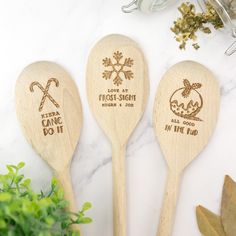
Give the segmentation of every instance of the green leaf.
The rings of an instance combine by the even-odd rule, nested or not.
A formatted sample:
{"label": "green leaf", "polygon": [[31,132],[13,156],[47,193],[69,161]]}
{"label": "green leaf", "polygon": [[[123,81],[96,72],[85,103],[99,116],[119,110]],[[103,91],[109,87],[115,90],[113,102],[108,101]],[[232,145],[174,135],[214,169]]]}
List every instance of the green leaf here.
{"label": "green leaf", "polygon": [[58,183],[58,181],[54,176],[51,181],[51,184],[52,186],[56,186]]}
{"label": "green leaf", "polygon": [[25,165],[25,163],[24,162],[20,162],[17,166],[17,169],[22,169]]}
{"label": "green leaf", "polygon": [[208,210],[205,208],[201,206],[198,206],[196,211],[198,224],[199,229],[203,236],[226,236],[221,222],[221,218]]}
{"label": "green leaf", "polygon": [[84,204],[82,208],[82,210],[83,212],[88,210],[91,209],[92,206],[91,203],[87,202],[85,203]]}
{"label": "green leaf", "polygon": [[72,232],[71,236],[80,236],[80,232]]}
{"label": "green leaf", "polygon": [[223,226],[227,236],[235,236],[236,230],[236,183],[228,176],[226,176],[224,185],[222,198],[221,209],[221,214]]}
{"label": "green leaf", "polygon": [[68,212],[67,207],[69,202],[65,200],[63,190],[59,184],[57,179],[53,178],[51,182],[51,188],[49,192],[44,194],[41,190],[38,194],[32,189],[30,187],[31,179],[25,179],[24,175],[18,174],[18,170],[24,167],[24,163],[20,163],[17,165],[8,165],[7,168],[9,172],[6,174],[0,174],[0,184],[1,188],[0,197],[0,236],[14,236],[18,235],[31,236],[78,236],[79,233],[69,227],[74,224],[90,223],[92,220],[84,215],[84,211],[88,210],[92,205],[89,203],[85,203],[79,214]]}
{"label": "green leaf", "polygon": [[24,175],[19,175],[14,178],[14,183],[17,184],[21,182],[24,177]]}
{"label": "green leaf", "polygon": [[31,183],[31,180],[29,179],[25,179],[21,184],[22,187],[28,188]]}
{"label": "green leaf", "polygon": [[16,166],[8,165],[7,164],[7,168],[9,172],[10,173],[14,173],[14,167]]}
{"label": "green leaf", "polygon": [[6,228],[7,225],[4,219],[0,219],[0,229],[2,229]]}
{"label": "green leaf", "polygon": [[84,217],[80,219],[79,219],[78,223],[83,224],[88,224],[92,222],[92,219],[88,217]]}
{"label": "green leaf", "polygon": [[0,202],[10,201],[12,198],[11,194],[6,192],[2,192],[4,193],[0,193]]}
{"label": "green leaf", "polygon": [[55,223],[55,219],[54,221],[53,217],[47,217],[45,220],[47,224],[51,226],[52,225]]}

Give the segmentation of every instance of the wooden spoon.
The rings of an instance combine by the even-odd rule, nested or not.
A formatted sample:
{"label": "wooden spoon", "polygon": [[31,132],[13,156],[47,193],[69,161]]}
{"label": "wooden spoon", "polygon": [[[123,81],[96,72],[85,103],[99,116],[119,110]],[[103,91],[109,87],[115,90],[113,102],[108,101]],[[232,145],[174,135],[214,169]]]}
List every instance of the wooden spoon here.
{"label": "wooden spoon", "polygon": [[148,80],[145,59],[139,47],[133,40],[121,35],[110,35],[99,41],[93,49],[88,60],[87,73],[87,91],[89,103],[94,114],[99,124],[111,142],[113,155],[113,203],[114,225],[114,236],[126,236],[126,207],[125,174],[125,151],[126,145],[130,136],[143,114],[148,95]]}
{"label": "wooden spoon", "polygon": [[208,142],[216,125],[218,115],[220,100],[220,93],[218,83],[211,72],[203,66],[195,62],[189,61],[184,61],[173,66],[164,76],[160,83],[157,93],[154,108],[154,116],[153,118],[156,134],[169,168],[169,173],[166,186],[166,190],[163,207],[160,220],[158,236],[169,236],[171,235],[178,196],[178,193],[181,175],[187,165],[198,155]]}
{"label": "wooden spoon", "polygon": [[[65,198],[70,202],[69,209],[72,212],[76,212],[76,204],[73,191],[70,174],[70,167],[73,154],[77,145],[80,134],[82,119],[82,111],[79,94],[76,85],[73,81],[70,76],[63,68],[56,64],[51,62],[42,61],[34,63],[25,68],[19,77],[16,86],[16,107],[17,115],[22,127],[24,134],[28,141],[42,158],[49,164],[54,171],[65,192]],[[75,229],[79,229],[76,225]]]}

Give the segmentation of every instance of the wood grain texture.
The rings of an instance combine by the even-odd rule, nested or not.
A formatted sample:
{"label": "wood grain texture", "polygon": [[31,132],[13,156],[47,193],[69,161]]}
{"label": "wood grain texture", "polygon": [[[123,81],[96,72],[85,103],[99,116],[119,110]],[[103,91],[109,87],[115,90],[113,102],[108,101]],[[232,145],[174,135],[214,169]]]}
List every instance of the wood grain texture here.
{"label": "wood grain texture", "polygon": [[54,63],[45,61],[41,61],[32,64],[25,68],[19,77],[16,84],[16,107],[17,115],[22,127],[22,129],[26,138],[36,151],[50,166],[61,183],[65,191],[65,196],[70,202],[69,210],[74,212],[77,211],[73,191],[70,175],[70,164],[80,135],[82,120],[82,112],[79,94],[76,85],[73,81],[68,73],[60,66]]}
{"label": "wood grain texture", "polygon": [[129,38],[121,35],[109,35],[98,42],[92,50],[88,60],[87,73],[87,91],[89,103],[92,111],[97,121],[111,142],[113,153],[113,196],[114,226],[114,236],[126,236],[126,220],[125,163],[125,149],[129,138],[142,116],[147,101],[149,88],[146,63],[142,52],[137,44]]}
{"label": "wood grain texture", "polygon": [[208,142],[215,128],[218,116],[220,100],[220,92],[218,83],[211,72],[206,68],[200,64],[192,61],[185,61],[177,64],[167,71],[159,85],[155,101],[153,119],[154,126],[157,138],[169,168],[169,177],[167,183],[165,198],[159,225],[158,236],[170,236],[174,220],[175,210],[178,197],[178,193],[179,179],[183,171],[203,149]]}

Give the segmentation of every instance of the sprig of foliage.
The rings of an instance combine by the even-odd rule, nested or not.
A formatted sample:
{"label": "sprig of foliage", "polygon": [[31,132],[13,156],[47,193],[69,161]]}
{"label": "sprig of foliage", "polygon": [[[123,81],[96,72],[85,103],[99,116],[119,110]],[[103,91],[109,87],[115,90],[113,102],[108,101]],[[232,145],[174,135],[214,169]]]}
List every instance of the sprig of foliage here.
{"label": "sprig of foliage", "polygon": [[0,228],[1,236],[79,236],[81,233],[73,231],[70,227],[73,224],[83,224],[92,223],[91,219],[85,216],[85,212],[91,208],[91,203],[86,203],[83,205],[82,210],[77,213],[72,213],[65,210],[69,203],[64,198],[63,190],[62,189],[55,178],[52,179],[50,192],[46,194],[44,192],[36,193],[30,188],[31,180],[23,177],[25,176],[19,172],[26,165],[22,162],[17,165],[7,165],[8,173],[0,175]]}
{"label": "sprig of foliage", "polygon": [[196,12],[196,8],[195,5],[188,2],[185,2],[181,4],[181,5],[178,9],[181,14],[181,17],[180,17],[175,21],[173,26],[171,30],[175,35],[176,41],[180,43],[179,49],[186,49],[186,47],[187,41],[191,40],[194,42],[192,45],[196,50],[200,48],[199,44],[197,42],[196,44],[197,36],[197,32],[201,31],[202,32],[206,34],[210,34],[212,32],[209,26],[210,25],[212,25],[216,30],[220,29],[224,27],[223,23],[219,16],[213,7],[208,3],[206,3],[206,8],[205,12],[199,13]]}

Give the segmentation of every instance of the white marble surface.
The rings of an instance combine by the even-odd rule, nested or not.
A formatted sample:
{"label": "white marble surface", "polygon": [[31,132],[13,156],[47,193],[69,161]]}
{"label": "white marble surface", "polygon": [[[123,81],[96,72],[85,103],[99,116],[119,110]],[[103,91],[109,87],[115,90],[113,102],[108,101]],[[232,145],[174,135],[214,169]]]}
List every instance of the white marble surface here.
{"label": "white marble surface", "polygon": [[95,42],[104,35],[112,33],[121,33],[131,37],[139,43],[145,54],[149,64],[150,84],[150,96],[147,108],[143,118],[130,140],[127,151],[127,187],[128,209],[128,236],[155,236],[164,190],[167,167],[155,138],[152,126],[152,114],[154,98],[157,86],[164,72],[174,63],[187,59],[195,60],[210,68],[215,74],[220,83],[222,96],[220,117],[217,128],[208,146],[186,171],[182,183],[173,236],[200,236],[195,219],[195,206],[201,204],[218,213],[224,175],[229,174],[236,180],[236,154],[235,150],[236,138],[236,55],[227,58],[223,53],[228,44],[232,42],[231,37],[221,32],[208,36],[199,35],[199,40],[202,47],[199,51],[194,51],[190,46],[186,52],[180,52],[169,28],[173,21],[178,15],[175,5],[162,12],[147,16],[137,12],[133,14],[123,14],[120,9],[121,5],[129,1],[105,0],[0,0],[0,122],[1,126],[0,137],[0,155],[1,173],[6,163],[16,163],[24,160],[27,164],[24,170],[25,174],[33,179],[33,184],[36,189],[46,189],[52,174],[50,169],[35,153],[25,140],[19,127],[16,117],[14,99],[14,88],[17,77],[23,68],[30,63],[39,60],[49,60],[57,62],[66,68],[74,78],[78,86],[82,100],[84,121],[81,138],[73,161],[72,170],[73,182],[78,204],[88,200],[93,203],[93,209],[88,213],[94,220],[93,224],[83,226],[84,236],[112,236],[112,200],[111,149],[109,143],[101,130],[96,123],[90,112],[86,96],[85,71],[87,58],[89,51]]}

